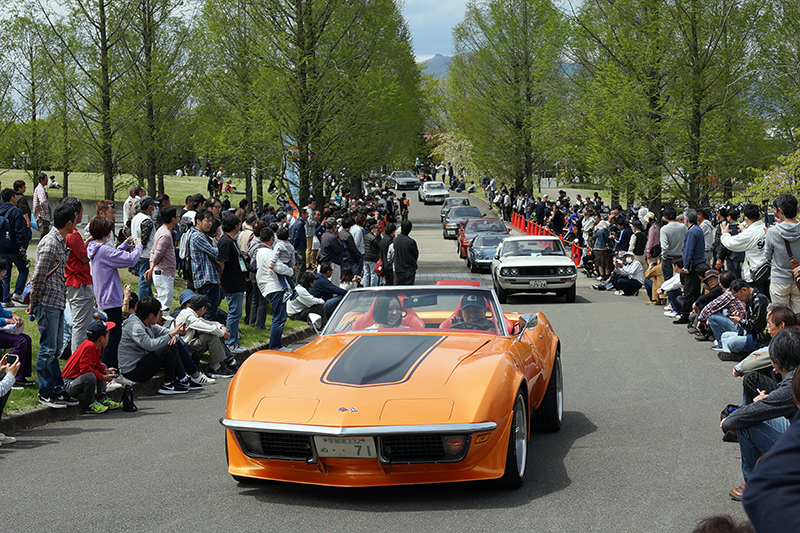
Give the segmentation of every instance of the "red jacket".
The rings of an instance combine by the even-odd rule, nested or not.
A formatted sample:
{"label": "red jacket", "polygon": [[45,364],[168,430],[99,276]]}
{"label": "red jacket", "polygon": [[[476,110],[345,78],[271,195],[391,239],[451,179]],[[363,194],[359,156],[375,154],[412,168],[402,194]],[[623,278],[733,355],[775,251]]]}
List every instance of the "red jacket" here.
{"label": "red jacket", "polygon": [[107,369],[100,361],[102,348],[96,348],[94,341],[86,339],[70,357],[65,367],[62,372],[63,377],[69,379],[75,379],[83,374],[91,372],[97,377],[98,381],[103,379],[103,372]]}

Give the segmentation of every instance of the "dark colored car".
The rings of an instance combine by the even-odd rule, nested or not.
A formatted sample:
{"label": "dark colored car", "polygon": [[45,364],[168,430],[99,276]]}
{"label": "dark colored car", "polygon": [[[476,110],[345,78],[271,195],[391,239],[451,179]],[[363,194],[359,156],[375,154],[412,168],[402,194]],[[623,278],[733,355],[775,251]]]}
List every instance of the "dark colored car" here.
{"label": "dark colored car", "polygon": [[447,239],[456,237],[458,233],[460,223],[472,218],[476,218],[484,216],[477,207],[471,206],[457,206],[450,209],[443,221],[443,238]]}
{"label": "dark colored car", "polygon": [[458,206],[471,206],[470,201],[468,197],[457,197],[450,197],[445,199],[443,205],[441,209],[440,216],[442,222],[444,223],[446,217],[451,208]]}
{"label": "dark colored car", "polygon": [[475,236],[470,243],[467,249],[467,255],[466,262],[471,272],[476,273],[481,269],[489,269],[497,249],[502,240],[508,237],[508,233],[494,234],[481,234]]}
{"label": "dark colored car", "polygon": [[396,190],[405,189],[418,189],[420,185],[420,179],[410,171],[395,171],[390,174],[389,179]]}
{"label": "dark colored car", "polygon": [[460,258],[466,259],[469,242],[479,233],[508,234],[510,231],[501,219],[493,218],[491,219],[481,218],[479,219],[470,219],[465,222],[459,232],[457,238],[457,245]]}

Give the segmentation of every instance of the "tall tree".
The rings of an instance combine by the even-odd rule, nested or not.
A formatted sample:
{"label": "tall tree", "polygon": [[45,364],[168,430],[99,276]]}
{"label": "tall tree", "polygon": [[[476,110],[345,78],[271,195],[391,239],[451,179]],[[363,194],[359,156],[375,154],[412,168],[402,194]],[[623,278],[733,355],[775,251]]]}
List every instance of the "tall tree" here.
{"label": "tall tree", "polygon": [[535,168],[545,163],[548,146],[538,141],[537,128],[550,113],[548,108],[556,103],[564,27],[560,14],[549,0],[471,0],[467,5],[464,20],[453,30],[455,54],[450,67],[451,111],[453,126],[471,141],[478,165],[515,184],[518,188],[532,183]]}

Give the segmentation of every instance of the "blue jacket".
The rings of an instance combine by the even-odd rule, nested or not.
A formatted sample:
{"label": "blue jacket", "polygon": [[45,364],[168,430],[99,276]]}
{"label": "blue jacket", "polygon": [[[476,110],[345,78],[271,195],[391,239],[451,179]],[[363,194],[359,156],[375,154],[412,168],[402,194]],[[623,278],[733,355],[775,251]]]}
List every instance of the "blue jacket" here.
{"label": "blue jacket", "polygon": [[345,295],[347,291],[335,285],[326,277],[320,273],[316,274],[314,282],[309,292],[312,296],[326,300],[326,301],[338,295]]}
{"label": "blue jacket", "polygon": [[693,267],[705,262],[705,238],[701,228],[695,224],[689,228],[684,239],[682,255],[685,269],[690,271]]}
{"label": "blue jacket", "polygon": [[306,238],[305,222],[299,219],[289,228],[290,241],[296,251],[305,251],[307,243]]}

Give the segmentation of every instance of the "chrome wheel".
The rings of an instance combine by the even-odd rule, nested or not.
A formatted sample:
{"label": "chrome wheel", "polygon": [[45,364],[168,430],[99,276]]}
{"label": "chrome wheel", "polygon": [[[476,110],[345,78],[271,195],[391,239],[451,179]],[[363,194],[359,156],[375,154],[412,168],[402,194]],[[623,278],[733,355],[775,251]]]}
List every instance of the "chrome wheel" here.
{"label": "chrome wheel", "polygon": [[527,437],[528,433],[527,420],[527,416],[524,401],[520,394],[515,402],[514,415],[514,419],[512,428],[514,441],[516,461],[517,473],[518,477],[523,477],[526,471],[527,459]]}

